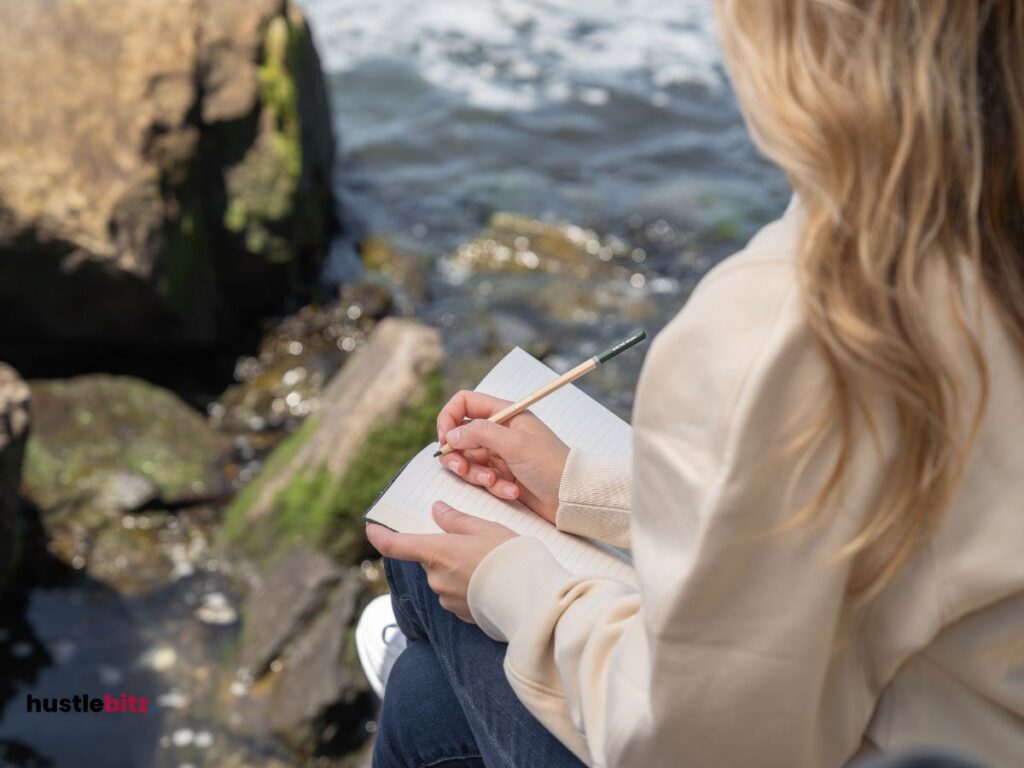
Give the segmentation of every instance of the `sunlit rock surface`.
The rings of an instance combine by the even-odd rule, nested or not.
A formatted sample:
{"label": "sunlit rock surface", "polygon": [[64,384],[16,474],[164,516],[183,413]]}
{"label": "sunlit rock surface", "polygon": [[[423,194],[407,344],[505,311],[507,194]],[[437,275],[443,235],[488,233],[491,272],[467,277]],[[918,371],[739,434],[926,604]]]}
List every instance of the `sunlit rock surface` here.
{"label": "sunlit rock surface", "polygon": [[5,74],[0,96],[0,342],[39,351],[32,343],[77,341],[117,347],[166,342],[210,345],[234,334],[240,322],[276,308],[286,293],[314,277],[335,219],[330,182],[334,151],[323,78],[307,26],[296,6],[288,0],[249,0],[238,2],[64,0],[0,4],[0,70]]}

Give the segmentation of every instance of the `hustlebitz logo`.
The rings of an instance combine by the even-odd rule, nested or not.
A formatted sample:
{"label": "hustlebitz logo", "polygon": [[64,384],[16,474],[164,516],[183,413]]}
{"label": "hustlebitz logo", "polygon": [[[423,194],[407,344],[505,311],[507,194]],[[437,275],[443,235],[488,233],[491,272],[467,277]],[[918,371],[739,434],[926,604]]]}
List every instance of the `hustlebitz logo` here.
{"label": "hustlebitz logo", "polygon": [[86,694],[79,694],[69,697],[37,697],[30,694],[26,696],[26,711],[30,713],[75,713],[150,714],[149,699],[121,692],[119,697],[108,694],[93,696]]}

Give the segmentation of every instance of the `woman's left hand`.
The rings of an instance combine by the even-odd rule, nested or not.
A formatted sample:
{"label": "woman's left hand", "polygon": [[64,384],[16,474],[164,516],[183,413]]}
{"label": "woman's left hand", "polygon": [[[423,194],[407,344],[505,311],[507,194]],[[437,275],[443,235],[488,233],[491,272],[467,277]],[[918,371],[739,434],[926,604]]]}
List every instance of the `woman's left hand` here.
{"label": "woman's left hand", "polygon": [[367,536],[370,542],[384,557],[421,562],[426,571],[430,588],[439,596],[441,606],[466,622],[474,623],[468,607],[467,594],[470,580],[476,568],[488,553],[504,542],[517,535],[502,525],[465,514],[438,500],[432,507],[434,519],[446,534],[415,534],[399,533],[373,523],[367,525]]}

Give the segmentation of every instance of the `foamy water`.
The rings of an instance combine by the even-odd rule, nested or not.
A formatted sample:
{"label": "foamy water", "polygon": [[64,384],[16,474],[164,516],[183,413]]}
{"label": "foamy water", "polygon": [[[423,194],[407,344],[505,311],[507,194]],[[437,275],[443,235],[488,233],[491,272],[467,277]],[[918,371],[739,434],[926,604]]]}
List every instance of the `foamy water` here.
{"label": "foamy water", "polygon": [[694,82],[716,90],[724,86],[713,23],[706,0],[682,0],[670,3],[659,0],[589,0],[446,0],[425,3],[421,0],[354,0],[342,4],[331,0],[305,0],[330,71],[351,71],[370,59],[387,58],[413,60],[421,77],[436,87],[459,94],[474,106],[495,109],[534,109],[546,102],[575,99],[594,106],[606,103],[609,89],[630,88],[657,103],[668,100],[667,87]]}

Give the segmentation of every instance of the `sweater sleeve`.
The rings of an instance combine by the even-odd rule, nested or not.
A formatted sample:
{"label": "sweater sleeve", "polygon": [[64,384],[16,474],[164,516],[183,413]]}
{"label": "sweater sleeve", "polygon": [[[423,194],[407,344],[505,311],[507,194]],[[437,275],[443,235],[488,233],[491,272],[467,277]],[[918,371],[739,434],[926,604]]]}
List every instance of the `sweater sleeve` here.
{"label": "sweater sleeve", "polygon": [[[781,533],[772,530],[813,497],[830,466],[831,437],[804,463],[782,450],[796,414],[826,393],[827,371],[802,323],[791,271],[767,261],[716,271],[699,287],[682,313],[658,336],[645,362],[634,413],[634,477],[632,545],[640,588],[609,580],[570,574],[535,539],[521,537],[503,544],[484,558],[470,582],[469,604],[474,617],[488,636],[509,642],[504,671],[526,706],[584,761],[597,766],[747,766],[800,768],[841,764],[857,749],[874,704],[863,652],[850,634],[846,599],[848,563],[833,556],[857,531],[859,511],[871,501],[878,472],[862,472],[849,479],[840,512]],[[871,461],[857,448],[854,465]]]}
{"label": "sweater sleeve", "polygon": [[566,462],[559,488],[559,503],[556,515],[556,526],[562,531],[594,539],[626,549],[630,546],[629,536],[632,468],[631,461],[592,456],[572,447]]}

